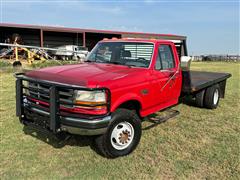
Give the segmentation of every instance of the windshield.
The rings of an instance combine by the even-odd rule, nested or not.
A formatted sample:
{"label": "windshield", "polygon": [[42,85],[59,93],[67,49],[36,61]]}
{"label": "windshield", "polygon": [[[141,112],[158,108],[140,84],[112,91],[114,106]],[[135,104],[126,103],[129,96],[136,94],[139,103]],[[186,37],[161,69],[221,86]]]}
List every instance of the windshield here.
{"label": "windshield", "polygon": [[153,52],[154,45],[152,43],[124,42],[102,42],[97,44],[88,56],[86,61],[93,62],[108,63],[124,65],[128,66],[145,67],[145,68],[149,67],[149,66]]}

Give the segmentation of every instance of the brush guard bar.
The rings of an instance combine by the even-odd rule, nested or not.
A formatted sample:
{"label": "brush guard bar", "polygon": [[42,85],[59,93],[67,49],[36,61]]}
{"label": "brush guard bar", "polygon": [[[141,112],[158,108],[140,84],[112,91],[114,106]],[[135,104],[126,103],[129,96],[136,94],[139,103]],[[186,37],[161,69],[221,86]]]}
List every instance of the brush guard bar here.
{"label": "brush guard bar", "polygon": [[[20,118],[21,122],[26,119],[25,114],[26,108],[23,101],[25,95],[24,94],[23,90],[27,86],[24,86],[23,81],[43,84],[49,86],[49,101],[47,102],[49,105],[47,110],[37,104],[33,104],[33,108],[34,107],[38,109],[45,114],[48,119],[49,117],[49,130],[54,133],[61,131],[61,127],[66,125],[61,124],[62,121],[69,122],[66,124],[76,129],[77,128],[83,129],[88,128],[88,124],[91,129],[99,128],[98,124],[100,124],[102,128],[106,128],[109,123],[111,119],[110,112],[110,107],[111,97],[110,90],[106,88],[88,88],[80,86],[61,83],[44,80],[35,79],[26,76],[22,73],[15,74],[16,80],[16,115]],[[89,115],[79,114],[79,115],[68,113],[62,116],[62,114],[60,111],[60,104],[59,91],[60,89],[83,90],[90,91],[101,90],[105,92],[107,96],[107,100],[106,105],[107,109],[107,113],[103,115]],[[79,123],[75,128],[73,121],[81,123],[79,128]],[[80,106],[88,106],[84,104]],[[85,126],[81,127],[81,125],[82,124]],[[73,102],[72,105],[76,105]],[[35,98],[39,101],[40,99]],[[91,106],[94,107],[94,105]]]}

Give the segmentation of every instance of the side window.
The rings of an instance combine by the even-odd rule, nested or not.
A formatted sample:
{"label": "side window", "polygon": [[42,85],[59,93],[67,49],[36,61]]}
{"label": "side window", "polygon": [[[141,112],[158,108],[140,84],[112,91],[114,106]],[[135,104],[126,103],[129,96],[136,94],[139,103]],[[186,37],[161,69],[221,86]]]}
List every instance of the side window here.
{"label": "side window", "polygon": [[160,45],[160,46],[158,50],[158,54],[161,64],[161,69],[168,69],[173,68],[175,67],[175,63],[171,47],[170,45]]}
{"label": "side window", "polygon": [[162,65],[160,57],[160,54],[158,50],[157,60],[156,58],[155,70],[156,69],[157,70],[161,70],[162,69]]}

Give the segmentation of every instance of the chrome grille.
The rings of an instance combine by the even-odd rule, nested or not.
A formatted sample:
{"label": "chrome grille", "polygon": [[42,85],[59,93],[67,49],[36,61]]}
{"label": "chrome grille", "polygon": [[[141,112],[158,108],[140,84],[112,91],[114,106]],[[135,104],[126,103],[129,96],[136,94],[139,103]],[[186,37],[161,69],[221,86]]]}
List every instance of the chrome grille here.
{"label": "chrome grille", "polygon": [[[32,98],[40,100],[45,102],[49,102],[50,98],[49,99],[50,93],[49,95],[50,89],[50,85],[41,84],[36,82],[29,82],[28,85],[28,90],[27,88],[28,93],[25,94],[27,94]],[[69,105],[73,103],[73,94],[74,94],[72,89],[59,89],[59,96],[60,104],[67,107],[72,107],[72,105]]]}

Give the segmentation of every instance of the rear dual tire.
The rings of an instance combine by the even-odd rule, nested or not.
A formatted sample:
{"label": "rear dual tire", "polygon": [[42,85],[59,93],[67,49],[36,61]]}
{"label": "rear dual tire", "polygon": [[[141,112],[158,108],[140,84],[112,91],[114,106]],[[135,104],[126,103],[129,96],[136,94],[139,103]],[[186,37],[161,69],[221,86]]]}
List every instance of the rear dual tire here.
{"label": "rear dual tire", "polygon": [[220,88],[218,84],[211,86],[206,89],[202,90],[196,94],[196,105],[199,107],[204,107],[209,109],[213,109],[217,108],[218,104],[219,104],[220,94]]}
{"label": "rear dual tire", "polygon": [[196,94],[196,105],[199,107],[204,107],[204,102],[205,90],[206,89],[202,90]]}
{"label": "rear dual tire", "polygon": [[220,90],[219,85],[215,85],[213,86],[212,86],[206,89],[206,95],[205,93],[204,103],[205,107],[209,109],[213,109],[217,108],[218,104],[219,104],[220,94]]}
{"label": "rear dual tire", "polygon": [[111,158],[115,158],[117,157],[126,155],[130,153],[136,148],[139,143],[141,136],[141,121],[135,112],[132,111],[127,109],[118,109],[113,113],[112,117],[112,121],[107,130],[106,133],[100,136],[95,139],[96,146],[100,153],[106,157]]}

